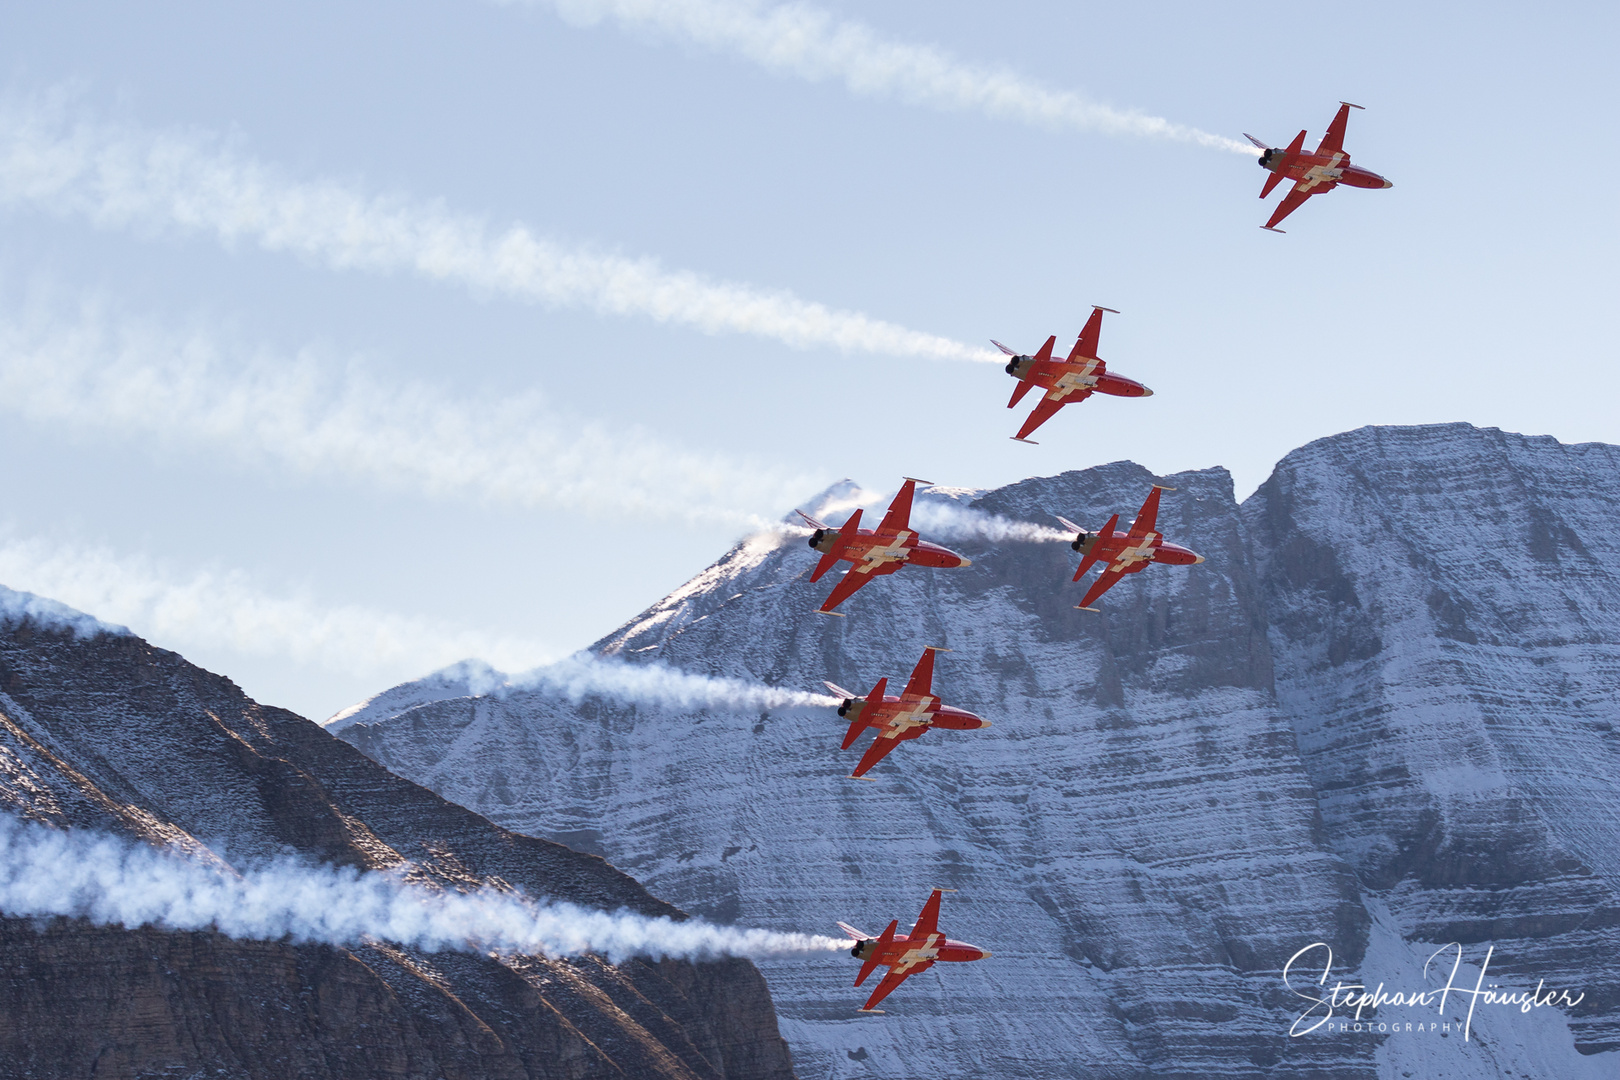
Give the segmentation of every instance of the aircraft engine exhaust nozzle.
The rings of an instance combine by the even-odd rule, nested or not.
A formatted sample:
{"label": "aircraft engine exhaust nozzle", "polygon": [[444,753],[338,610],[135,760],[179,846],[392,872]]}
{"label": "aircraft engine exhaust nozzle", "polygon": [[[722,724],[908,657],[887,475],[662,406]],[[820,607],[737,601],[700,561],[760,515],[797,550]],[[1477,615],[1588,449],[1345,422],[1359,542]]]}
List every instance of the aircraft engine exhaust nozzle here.
{"label": "aircraft engine exhaust nozzle", "polygon": [[817,529],[809,539],[808,544],[812,549],[816,548],[823,539],[825,535],[825,530]]}

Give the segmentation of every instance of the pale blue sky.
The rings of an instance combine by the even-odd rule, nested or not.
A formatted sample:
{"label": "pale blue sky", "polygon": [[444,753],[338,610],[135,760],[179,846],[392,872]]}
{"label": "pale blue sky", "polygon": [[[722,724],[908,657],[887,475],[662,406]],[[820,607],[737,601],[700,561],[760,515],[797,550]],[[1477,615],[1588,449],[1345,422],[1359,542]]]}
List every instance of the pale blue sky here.
{"label": "pale blue sky", "polygon": [[[705,566],[747,527],[843,475],[888,490],[904,475],[981,487],[1127,457],[1162,472],[1225,464],[1245,496],[1294,445],[1363,424],[1465,421],[1573,440],[1620,441],[1614,354],[1616,19],[1612,6],[1363,4],[1353,11],[1293,5],[820,3],[833,22],[860,20],[878,41],[936,47],[959,63],[1231,138],[1318,136],[1341,98],[1357,102],[1346,144],[1355,161],[1392,179],[1392,191],[1342,190],[1312,201],[1272,236],[1253,158],[1191,143],[1038,124],[762,66],[744,46],[610,17],[636,0],[574,0],[572,22],[551,6],[441,0],[413,4],[9,4],[0,9],[6,151],[0,199],[0,582],[82,604],[235,678],[257,696],[319,717],[462,651],[533,662],[586,645]],[[980,347],[992,336],[1027,351],[1053,332],[1067,346],[1094,302],[1122,310],[1103,325],[1102,357],[1157,392],[1145,401],[1098,398],[1058,416],[1030,447],[1011,442],[1010,380],[993,364],[831,347],[625,311],[508,286],[491,265],[494,239],[521,224],[537,242],[658,264]],[[256,200],[338,192],[398,226],[400,249],[356,248],[333,215],[281,228],[195,215],[220,168]],[[191,155],[171,175],[106,173],[102,187],[45,189],[30,153],[148,153],[156,144]],[[424,221],[490,242],[450,268],[422,254]]]}

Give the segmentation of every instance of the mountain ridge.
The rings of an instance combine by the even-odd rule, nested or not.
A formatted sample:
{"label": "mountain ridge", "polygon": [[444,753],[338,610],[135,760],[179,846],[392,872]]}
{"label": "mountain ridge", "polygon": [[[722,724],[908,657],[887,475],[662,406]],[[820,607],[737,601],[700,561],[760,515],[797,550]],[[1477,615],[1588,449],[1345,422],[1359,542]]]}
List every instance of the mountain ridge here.
{"label": "mountain ridge", "polygon": [[[937,732],[900,748],[861,785],[846,782],[833,721],[806,709],[737,716],[594,698],[577,707],[532,691],[422,703],[392,719],[362,718],[343,734],[380,761],[490,815],[550,835],[591,836],[610,859],[707,916],[769,926],[905,916],[929,885],[961,886],[941,925],[996,952],[996,960],[911,981],[878,1028],[853,1015],[853,995],[784,965],[762,964],[801,1067],[823,1075],[953,1076],[967,1059],[995,1075],[1393,1076],[1428,1051],[1412,1039],[1291,1039],[1280,966],[1299,945],[1329,940],[1348,975],[1370,955],[1399,964],[1436,935],[1502,943],[1521,978],[1582,983],[1589,996],[1556,1031],[1492,1020],[1490,1063],[1472,1038],[1457,1065],[1476,1074],[1554,1063],[1570,1076],[1619,1047],[1614,996],[1615,883],[1589,867],[1507,777],[1474,793],[1483,806],[1506,805],[1521,824],[1503,828],[1417,777],[1403,789],[1398,771],[1446,767],[1435,755],[1382,763],[1375,731],[1350,742],[1319,739],[1328,689],[1349,695],[1330,715],[1352,716],[1374,699],[1405,695],[1420,731],[1433,701],[1467,701],[1491,689],[1480,668],[1425,667],[1436,688],[1411,693],[1392,646],[1465,648],[1456,615],[1482,602],[1455,586],[1439,601],[1414,585],[1432,570],[1404,539],[1436,530],[1435,513],[1459,514],[1432,476],[1450,461],[1455,486],[1477,500],[1498,473],[1536,475],[1561,490],[1620,487],[1620,450],[1459,426],[1360,429],[1301,446],[1240,508],[1222,468],[1157,477],[1129,461],[1027,480],[977,495],[971,508],[1031,522],[1059,513],[1088,524],[1134,509],[1152,481],[1180,489],[1161,506],[1161,530],[1209,558],[1200,567],[1151,567],[1112,590],[1101,615],[1074,611],[1073,553],[1058,543],[952,540],[975,564],[961,571],[904,570],[853,597],[848,620],[813,614],[825,590],[806,581],[814,555],[797,539],[747,537],[694,579],[592,646],[599,653],[795,688],[902,676],[927,644],[953,648],[935,671],[940,696],[996,722],[981,740]],[[1589,618],[1560,677],[1589,687],[1588,712],[1603,712],[1602,674],[1620,641],[1620,587],[1613,570],[1587,568]],[[1503,494],[1498,511],[1573,551],[1605,552],[1620,510],[1612,494],[1537,518]],[[1470,586],[1502,590],[1543,541],[1502,534]],[[1379,832],[1375,815],[1400,803],[1379,784],[1428,803]],[[1601,822],[1613,821],[1620,796],[1609,784],[1585,801]],[[1505,729],[1497,722],[1469,729],[1475,750],[1487,756]],[[1392,558],[1409,567],[1399,589],[1380,590],[1374,579]],[[1369,769],[1360,794],[1373,808],[1332,793]],[[1437,545],[1460,558],[1471,534],[1454,530]],[[1543,762],[1542,775],[1569,781],[1558,762]]]}
{"label": "mountain ridge", "polygon": [[[592,954],[558,960],[419,950],[376,939],[356,947],[230,938],[218,932],[96,925],[83,918],[0,916],[0,1058],[8,1075],[43,1077],[192,1074],[223,1068],[242,1076],[451,1078],[456,1077],[737,1077],[784,1080],[793,1073],[762,979],[747,961],[632,961],[616,966]],[[530,896],[684,920],[685,915],[597,857],[505,829],[392,774],[300,716],[250,701],[235,685],[121,629],[104,626],[59,605],[8,591],[0,594],[0,805],[35,826],[91,830],[180,849],[227,872],[294,855],[310,863],[407,874],[416,887],[459,891],[516,886]]]}

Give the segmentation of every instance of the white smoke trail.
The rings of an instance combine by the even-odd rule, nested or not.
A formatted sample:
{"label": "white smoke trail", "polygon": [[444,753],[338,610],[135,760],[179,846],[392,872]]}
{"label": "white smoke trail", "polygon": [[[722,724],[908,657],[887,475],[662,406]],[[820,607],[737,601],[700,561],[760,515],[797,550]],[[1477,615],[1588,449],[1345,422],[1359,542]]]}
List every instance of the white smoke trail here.
{"label": "white smoke trail", "polygon": [[1012,541],[1033,542],[1071,542],[1075,537],[1054,527],[1011,519],[947,501],[919,498],[914,503],[911,521],[925,537],[947,539],[974,539],[992,542]]}
{"label": "white smoke trail", "polygon": [[847,949],[848,942],[823,936],[718,926],[698,920],[677,921],[621,911],[607,912],[486,888],[467,894],[407,883],[398,874],[281,862],[239,874],[167,851],[103,834],[58,830],[0,815],[0,910],[17,917],[77,916],[101,925],[152,926],[169,930],[213,929],[237,939],[316,942],[343,947],[380,939],[419,949],[567,957],[596,952],[616,964],[635,956],[698,959],[719,956],[762,957],[822,953]]}
{"label": "white smoke trail", "polygon": [[1121,110],[1093,102],[1074,92],[1050,89],[1009,70],[967,64],[939,48],[889,40],[868,26],[803,3],[766,4],[756,0],[496,0],[507,5],[552,6],[568,21],[587,26],[609,17],[627,28],[654,31],[717,51],[730,52],[773,71],[812,81],[839,79],[851,93],[864,96],[895,96],[906,102],[952,111],[972,111],[1040,126],[1178,141],[1251,156],[1258,152],[1249,144],[1132,110]]}
{"label": "white smoke trail", "polygon": [[480,660],[468,660],[449,666],[412,683],[396,687],[340,711],[322,723],[335,734],[356,723],[378,723],[425,703],[467,697],[504,697],[518,691],[543,690],[562,696],[577,705],[589,696],[673,710],[707,710],[749,712],[796,707],[837,707],[841,700],[827,695],[771,686],[746,680],[685,672],[659,663],[637,664],[584,652],[515,675],[502,672]]}
{"label": "white smoke trail", "polygon": [[505,684],[512,689],[544,688],[567,696],[573,703],[592,695],[682,709],[705,708],[750,711],[803,706],[837,706],[841,700],[827,695],[768,686],[739,679],[692,674],[660,664],[633,664],[583,653],[509,678]]}
{"label": "white smoke trail", "polygon": [[715,334],[729,332],[759,335],[799,348],[825,347],[902,356],[1002,362],[995,353],[966,344],[799,298],[788,292],[711,279],[690,271],[664,269],[655,259],[627,257],[547,240],[519,223],[494,231],[482,219],[400,195],[377,195],[335,180],[295,181],[269,166],[219,145],[219,139],[69,118],[62,104],[11,99],[0,102],[0,205],[27,202],[106,227],[211,234],[226,245],[246,240],[270,251],[288,251],[337,269],[400,272],[547,305],[589,308],[605,315],[642,316]]}
{"label": "white smoke trail", "polygon": [[[926,539],[1043,542],[1070,542],[1075,536],[1050,526],[1011,519],[967,506],[938,493],[955,490],[965,495],[974,494],[966,489],[919,489],[914,500],[910,522]],[[832,499],[826,500],[813,511],[819,519],[836,526],[857,507],[873,511],[864,516],[863,527],[870,529],[878,522],[893,493],[880,493],[849,482],[847,488]],[[776,531],[792,536],[809,536],[811,529],[788,522],[776,525]]]}
{"label": "white smoke trail", "polygon": [[145,559],[120,556],[107,549],[33,539],[7,538],[0,532],[0,581],[128,626],[147,639],[181,652],[225,648],[244,654],[281,656],[337,672],[394,676],[411,671],[432,670],[474,654],[511,667],[527,667],[553,651],[538,642],[483,634],[426,619],[382,612],[352,605],[325,607],[306,595],[276,596],[259,589],[240,571],[206,569],[184,576],[165,571]]}
{"label": "white smoke trail", "polygon": [[178,442],[256,462],[267,460],[313,477],[342,478],[436,495],[455,494],[522,506],[557,505],[583,510],[752,527],[770,523],[764,513],[826,483],[825,477],[792,474],[758,463],[682,451],[637,428],[614,432],[557,418],[536,395],[460,398],[447,388],[418,382],[385,383],[366,376],[356,361],[325,363],[313,350],[277,357],[264,348],[223,346],[202,330],[178,333],[128,320],[112,320],[90,309],[71,321],[33,305],[24,312],[0,312],[0,407],[34,421]]}
{"label": "white smoke trail", "polygon": [[106,623],[57,601],[27,592],[19,592],[0,584],[0,625],[25,621],[54,630],[67,630],[83,640],[103,633],[126,635],[129,631],[124,627]]}

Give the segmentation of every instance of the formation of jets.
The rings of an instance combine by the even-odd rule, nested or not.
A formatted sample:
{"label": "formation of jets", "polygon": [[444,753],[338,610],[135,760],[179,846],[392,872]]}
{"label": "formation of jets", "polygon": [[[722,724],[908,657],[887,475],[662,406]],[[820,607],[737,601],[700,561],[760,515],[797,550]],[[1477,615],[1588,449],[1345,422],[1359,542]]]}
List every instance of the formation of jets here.
{"label": "formation of jets", "polygon": [[[920,538],[909,520],[917,481],[908,477],[876,529],[861,529],[862,510],[856,509],[843,524],[833,528],[798,511],[813,530],[808,545],[821,556],[809,579],[816,583],[841,561],[851,564],[817,610],[827,615],[874,578],[910,565],[947,569],[971,566],[968,558]],[[992,341],[1009,359],[1004,370],[1017,381],[1007,408],[1014,408],[1036,389],[1040,397],[1012,439],[1033,444],[1028,437],[1066,406],[1081,402],[1098,393],[1119,397],[1149,397],[1153,392],[1137,381],[1112,373],[1097,353],[1103,314],[1115,309],[1096,306],[1066,358],[1054,357],[1055,334],[1032,355],[1023,355]],[[901,743],[934,728],[974,730],[991,726],[991,722],[964,710],[944,705],[932,687],[935,656],[942,649],[926,648],[901,695],[887,695],[887,676],[863,697],[828,681],[825,685],[842,700],[836,713],[850,722],[841,747],[846,751],[868,731],[877,733],[850,775],[861,779]],[[1095,533],[1059,516],[1059,523],[1076,534],[1071,546],[1082,558],[1072,580],[1079,582],[1093,566],[1101,568],[1076,607],[1095,612],[1094,604],[1123,578],[1156,563],[1185,566],[1204,562],[1203,556],[1167,540],[1156,522],[1164,486],[1154,484],[1133,520],[1120,532],[1117,512]],[[897,919],[875,938],[841,922],[837,925],[852,941],[851,956],[863,962],[854,985],[861,986],[880,965],[889,968],[860,1010],[870,1012],[907,978],[938,963],[988,959],[990,951],[944,937],[937,926],[943,890],[935,888],[909,933],[899,936]],[[1351,164],[1343,144],[1349,109],[1361,107],[1344,102],[1315,151],[1304,151],[1304,130],[1284,149],[1271,148],[1249,135],[1248,139],[1263,151],[1258,161],[1269,173],[1260,196],[1265,199],[1285,178],[1294,183],[1263,228],[1280,233],[1276,226],[1309,198],[1342,185],[1372,189],[1392,187],[1388,179]]]}

